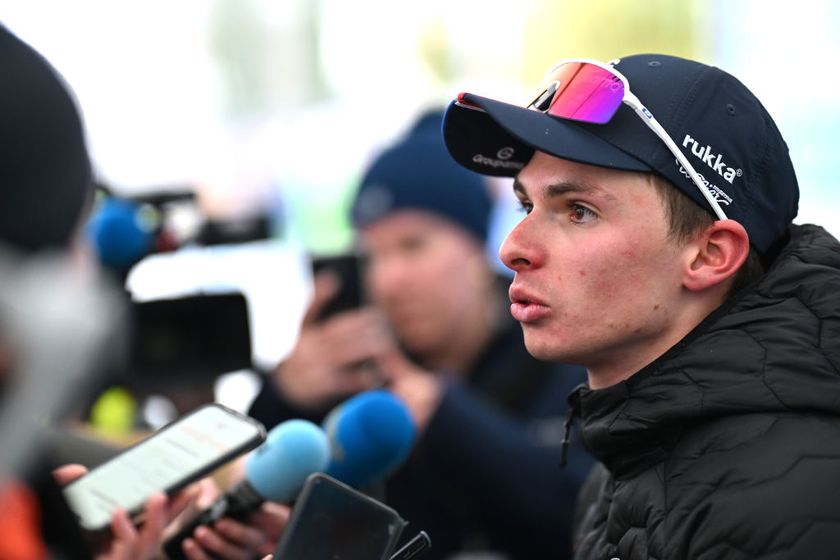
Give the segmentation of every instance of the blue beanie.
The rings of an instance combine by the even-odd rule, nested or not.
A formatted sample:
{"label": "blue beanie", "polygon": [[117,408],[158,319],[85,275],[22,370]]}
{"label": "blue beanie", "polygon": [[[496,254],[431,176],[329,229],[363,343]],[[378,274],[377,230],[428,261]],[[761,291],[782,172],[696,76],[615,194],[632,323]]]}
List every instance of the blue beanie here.
{"label": "blue beanie", "polygon": [[366,171],[351,208],[351,221],[357,229],[401,210],[419,210],[433,213],[449,220],[473,235],[483,244],[487,239],[492,202],[486,183],[482,176],[457,165],[447,151],[441,135],[442,111],[435,111],[422,115],[406,136],[378,156]]}

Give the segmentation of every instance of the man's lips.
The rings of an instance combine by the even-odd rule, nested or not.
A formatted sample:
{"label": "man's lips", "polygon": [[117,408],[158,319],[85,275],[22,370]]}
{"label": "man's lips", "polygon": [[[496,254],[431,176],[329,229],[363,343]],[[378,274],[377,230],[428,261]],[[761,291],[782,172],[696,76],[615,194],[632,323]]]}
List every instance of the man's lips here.
{"label": "man's lips", "polygon": [[518,321],[522,323],[531,323],[545,318],[550,315],[550,308],[542,301],[535,296],[529,293],[526,289],[512,285],[509,291],[509,296],[511,303],[510,309],[513,317]]}

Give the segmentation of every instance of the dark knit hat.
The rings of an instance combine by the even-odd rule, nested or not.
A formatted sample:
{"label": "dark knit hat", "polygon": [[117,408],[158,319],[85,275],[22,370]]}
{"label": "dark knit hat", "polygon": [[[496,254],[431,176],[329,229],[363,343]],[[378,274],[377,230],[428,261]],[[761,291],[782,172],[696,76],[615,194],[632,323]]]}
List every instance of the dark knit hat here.
{"label": "dark knit hat", "polygon": [[470,233],[483,243],[487,238],[492,202],[487,186],[481,175],[465,169],[454,162],[445,148],[441,135],[442,111],[434,111],[422,115],[405,137],[379,155],[367,169],[352,205],[351,218],[353,225],[358,228],[387,216],[397,211],[414,209],[430,212],[449,220]]}
{"label": "dark knit hat", "polygon": [[79,113],[63,82],[44,58],[0,25],[0,241],[27,252],[50,248],[66,248],[80,221],[82,212],[92,195],[92,174]]}

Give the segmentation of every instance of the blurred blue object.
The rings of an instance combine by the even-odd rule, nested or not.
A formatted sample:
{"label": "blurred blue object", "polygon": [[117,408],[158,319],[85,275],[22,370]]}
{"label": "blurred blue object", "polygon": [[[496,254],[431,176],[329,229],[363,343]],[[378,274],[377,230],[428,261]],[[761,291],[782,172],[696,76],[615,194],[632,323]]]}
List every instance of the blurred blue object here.
{"label": "blurred blue object", "polygon": [[326,436],[321,428],[311,422],[300,419],[292,419],[278,425],[270,431],[264,444],[248,457],[245,464],[245,479],[262,498],[278,502],[287,502],[295,498],[309,475],[324,470],[329,460],[329,444]]}
{"label": "blurred blue object", "polygon": [[416,428],[405,404],[391,393],[384,390],[374,390],[361,393],[340,404],[328,415],[323,424],[331,445],[332,458],[325,472],[329,475],[357,488],[368,487],[381,481],[395,470],[407,459],[416,437]]}
{"label": "blurred blue object", "polygon": [[87,227],[87,235],[100,261],[104,266],[121,272],[125,272],[150,252],[154,243],[154,226],[147,213],[153,211],[134,202],[108,196],[102,199],[97,210],[90,220]]}

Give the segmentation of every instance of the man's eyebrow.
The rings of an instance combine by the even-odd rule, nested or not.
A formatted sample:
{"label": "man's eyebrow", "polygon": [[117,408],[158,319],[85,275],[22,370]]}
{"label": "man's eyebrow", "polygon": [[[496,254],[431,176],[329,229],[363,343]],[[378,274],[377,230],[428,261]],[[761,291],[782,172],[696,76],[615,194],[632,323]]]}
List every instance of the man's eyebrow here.
{"label": "man's eyebrow", "polygon": [[[615,200],[615,195],[600,187],[588,183],[567,181],[558,183],[551,184],[544,187],[540,193],[542,197],[548,199],[561,196],[570,193],[588,194],[600,196],[608,200]],[[516,177],[513,184],[513,192],[527,197],[526,188]]]}

